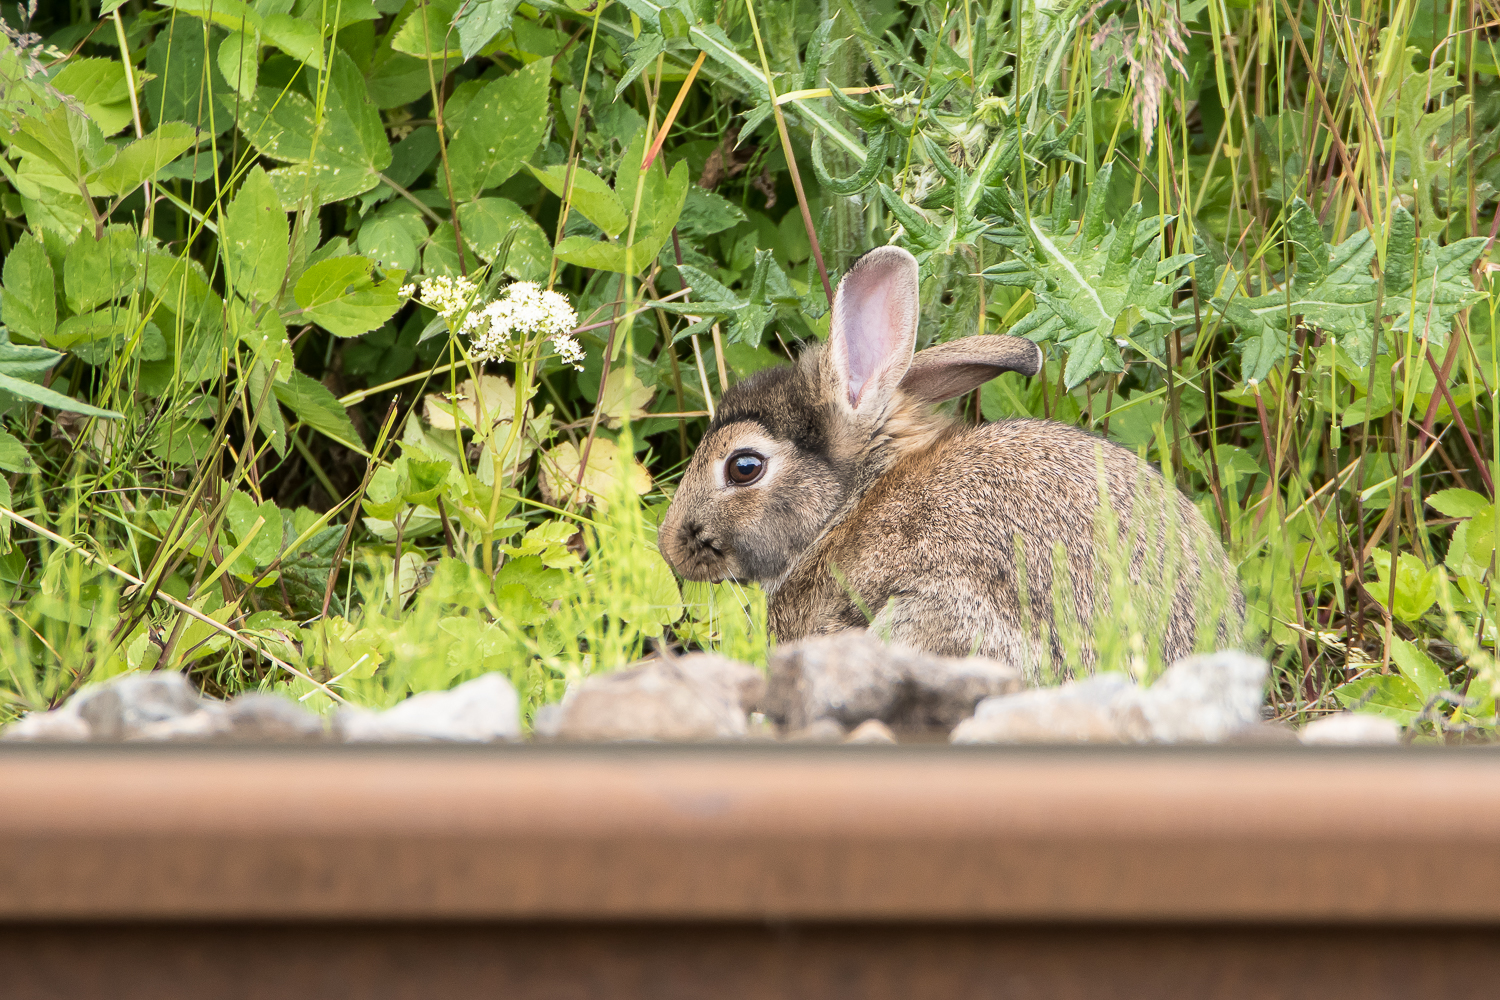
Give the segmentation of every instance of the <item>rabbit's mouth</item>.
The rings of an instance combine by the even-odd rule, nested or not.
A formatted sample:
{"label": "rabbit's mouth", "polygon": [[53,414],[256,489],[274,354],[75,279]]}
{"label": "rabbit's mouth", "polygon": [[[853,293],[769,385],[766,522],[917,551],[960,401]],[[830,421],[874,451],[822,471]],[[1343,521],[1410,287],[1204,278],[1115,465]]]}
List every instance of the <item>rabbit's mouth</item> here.
{"label": "rabbit's mouth", "polygon": [[710,535],[703,524],[695,520],[687,520],[680,525],[677,530],[666,534],[661,545],[662,554],[672,568],[686,579],[716,583],[733,576],[734,557],[718,539]]}

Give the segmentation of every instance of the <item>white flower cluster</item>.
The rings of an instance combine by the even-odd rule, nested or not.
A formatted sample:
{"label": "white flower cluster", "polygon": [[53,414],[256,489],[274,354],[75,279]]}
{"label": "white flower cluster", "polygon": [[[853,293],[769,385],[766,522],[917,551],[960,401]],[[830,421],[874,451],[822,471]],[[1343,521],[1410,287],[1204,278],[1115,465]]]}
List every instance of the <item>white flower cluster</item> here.
{"label": "white flower cluster", "polygon": [[[440,276],[421,281],[420,287],[420,301],[437,312],[444,319],[450,321],[465,312],[472,304],[478,289],[474,282],[463,276],[452,277]],[[398,291],[403,297],[411,297],[416,289],[411,285],[405,285]]]}
{"label": "white flower cluster", "polygon": [[583,349],[571,332],[577,322],[576,313],[564,295],[542,288],[534,282],[518,281],[508,286],[501,297],[470,313],[463,323],[463,330],[471,335],[472,350],[476,358],[500,358],[509,355],[517,344],[533,338],[548,339],[564,362],[582,371]]}
{"label": "white flower cluster", "polygon": [[507,286],[500,298],[483,305],[476,302],[477,285],[466,277],[441,276],[422,281],[420,287],[408,284],[399,289],[401,296],[410,298],[419,293],[419,301],[436,311],[450,326],[462,316],[458,329],[471,337],[472,353],[477,361],[512,357],[516,348],[533,338],[548,339],[562,361],[581,371],[585,351],[571,332],[577,323],[576,312],[563,294],[541,288],[536,282],[518,281]]}

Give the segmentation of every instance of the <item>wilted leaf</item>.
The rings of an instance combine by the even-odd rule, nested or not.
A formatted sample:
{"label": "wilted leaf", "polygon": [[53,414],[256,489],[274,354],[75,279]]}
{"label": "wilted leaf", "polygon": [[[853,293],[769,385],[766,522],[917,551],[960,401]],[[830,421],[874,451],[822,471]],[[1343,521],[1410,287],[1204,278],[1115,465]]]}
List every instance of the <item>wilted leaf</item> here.
{"label": "wilted leaf", "polygon": [[[649,491],[653,482],[646,467],[632,457],[624,456],[613,441],[596,436],[589,451],[587,468],[583,475],[582,489],[592,503],[605,506],[627,488],[639,496]],[[565,442],[545,452],[541,462],[541,480],[544,493],[551,502],[557,502],[577,492],[579,487],[580,445]]]}
{"label": "wilted leaf", "polygon": [[655,394],[654,388],[646,386],[639,380],[631,366],[625,365],[610,371],[606,379],[599,409],[607,427],[618,428],[626,421],[639,419],[647,414],[646,407]]}

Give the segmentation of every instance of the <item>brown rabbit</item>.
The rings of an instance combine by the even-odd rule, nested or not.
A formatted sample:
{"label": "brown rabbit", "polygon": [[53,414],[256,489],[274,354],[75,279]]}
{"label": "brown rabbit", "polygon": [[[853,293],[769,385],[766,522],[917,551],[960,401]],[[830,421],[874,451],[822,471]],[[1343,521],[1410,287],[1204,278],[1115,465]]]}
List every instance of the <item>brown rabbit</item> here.
{"label": "brown rabbit", "polygon": [[[918,320],[918,266],[909,252],[889,245],[868,253],[853,266],[836,291],[829,341],[806,350],[797,363],[759,372],[726,392],[659,529],[660,552],[688,580],[760,580],[769,598],[769,626],[779,641],[870,625],[898,642],[946,655],[982,654],[1009,660],[1035,676],[1046,665],[1065,670],[1067,655],[1059,617],[1076,623],[1083,665],[1092,665],[1094,619],[1110,608],[1109,565],[1127,566],[1130,579],[1147,582],[1150,607],[1136,611],[1161,618],[1160,653],[1167,664],[1195,650],[1199,590],[1218,593],[1217,645],[1237,641],[1245,604],[1219,541],[1192,503],[1133,453],[1067,424],[1021,418],[971,427],[933,411],[932,404],[960,396],[1007,370],[1034,376],[1042,364],[1041,350],[1027,339],[975,335],[913,354]],[[1072,595],[1054,612],[1054,547],[1065,546],[1068,573],[1057,588]],[[1101,532],[1100,497],[1107,488],[1115,530]]]}

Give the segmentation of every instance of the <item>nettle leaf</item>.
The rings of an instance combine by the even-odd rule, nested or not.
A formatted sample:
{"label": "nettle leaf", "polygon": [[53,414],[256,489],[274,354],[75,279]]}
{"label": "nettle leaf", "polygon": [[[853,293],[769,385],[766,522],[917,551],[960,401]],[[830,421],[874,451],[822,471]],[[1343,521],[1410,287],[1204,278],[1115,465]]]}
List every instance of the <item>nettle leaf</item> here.
{"label": "nettle leaf", "polygon": [[307,269],[294,287],[294,296],[302,318],[312,320],[338,337],[355,337],[374,329],[391,317],[402,303],[398,291],[405,272],[395,271],[378,278],[372,275],[374,262],[362,256],[348,255],[320,261]]}
{"label": "nettle leaf", "polygon": [[343,200],[370,190],[380,182],[380,173],[391,164],[391,151],[378,110],[369,97],[363,77],[354,61],[340,49],[331,61],[323,116],[319,118],[314,103],[298,91],[259,87],[241,118],[241,129],[249,141],[265,156],[293,164],[273,171],[269,175],[284,207],[292,211],[308,199],[315,206]]}
{"label": "nettle leaf", "polygon": [[6,256],[0,276],[5,293],[0,302],[0,317],[8,328],[29,339],[41,341],[51,335],[56,325],[55,274],[45,249],[39,240],[30,233],[24,233]]}
{"label": "nettle leaf", "polygon": [[1092,187],[1082,226],[1073,233],[1049,233],[1037,218],[1029,221],[1028,240],[1016,248],[1021,268],[1011,262],[986,270],[986,275],[1004,284],[1031,286],[1038,306],[1009,332],[1039,342],[1052,340],[1070,351],[1063,379],[1070,390],[1101,370],[1119,373],[1124,367],[1117,340],[1127,338],[1138,322],[1170,323],[1171,296],[1182,279],[1159,275],[1160,243],[1156,236],[1162,219],[1153,219],[1143,228],[1143,209],[1139,203],[1115,225],[1102,224],[1103,198],[1111,168],[1107,164]]}
{"label": "nettle leaf", "polygon": [[[1370,232],[1362,229],[1328,251],[1315,216],[1300,198],[1293,203],[1287,229],[1296,244],[1296,269],[1288,286],[1252,298],[1235,294],[1241,278],[1230,268],[1222,269],[1212,304],[1239,333],[1243,379],[1263,380],[1287,355],[1292,325],[1301,321],[1333,335],[1355,364],[1365,368],[1372,360],[1378,286],[1372,270],[1377,251]],[[1388,240],[1386,283],[1381,312],[1396,332],[1416,327],[1436,348],[1444,345],[1456,315],[1483,295],[1474,289],[1468,270],[1483,250],[1486,241],[1478,236],[1439,248],[1433,239],[1417,239],[1414,219],[1403,207],[1394,210]]]}
{"label": "nettle leaf", "polygon": [[254,302],[274,304],[279,301],[282,285],[286,275],[290,252],[288,219],[275,188],[264,170],[256,165],[248,174],[220,223],[220,247],[230,285],[241,295]]}
{"label": "nettle leaf", "polygon": [[358,435],[344,408],[329,390],[319,382],[300,372],[294,371],[287,383],[277,382],[272,386],[275,397],[306,425],[341,443],[363,452]]}
{"label": "nettle leaf", "polygon": [[548,103],[551,60],[540,59],[486,85],[464,110],[462,120],[452,123],[455,130],[448,152],[455,200],[466,200],[476,197],[481,191],[505,182],[518,170],[545,136],[549,124]]}

